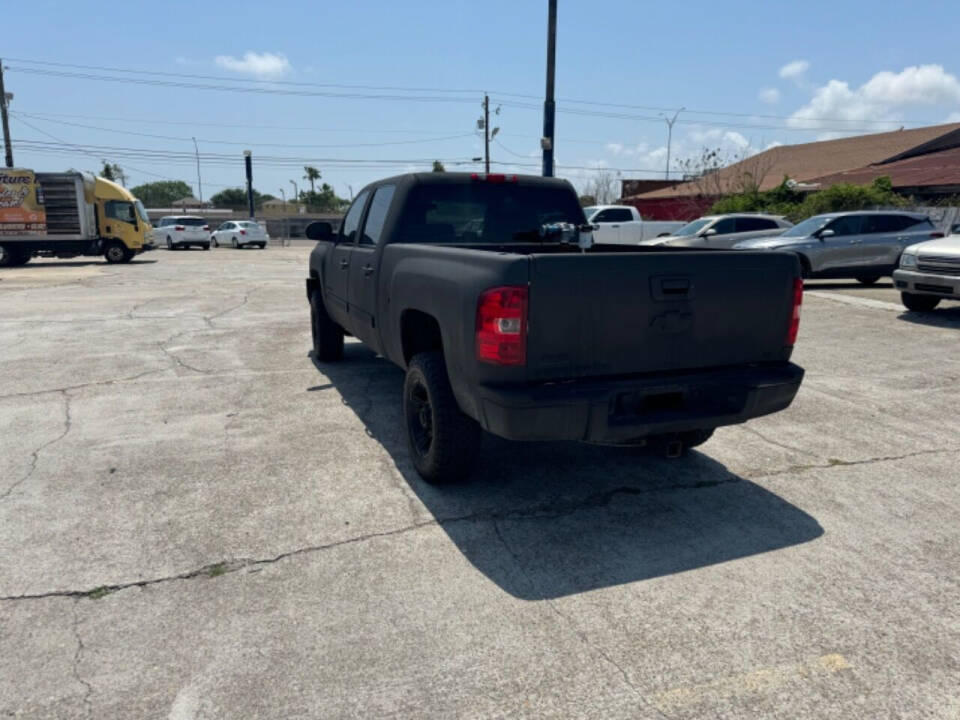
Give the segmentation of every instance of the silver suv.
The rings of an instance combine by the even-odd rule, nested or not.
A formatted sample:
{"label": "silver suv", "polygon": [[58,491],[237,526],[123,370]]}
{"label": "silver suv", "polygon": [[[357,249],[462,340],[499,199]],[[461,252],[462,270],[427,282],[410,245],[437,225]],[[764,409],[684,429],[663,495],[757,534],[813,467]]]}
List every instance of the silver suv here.
{"label": "silver suv", "polygon": [[751,213],[704,216],[687,224],[668,234],[641,242],[642,245],[664,245],[678,247],[700,247],[706,249],[729,249],[739,242],[759,237],[768,237],[792,227],[792,224],[781,216]]}
{"label": "silver suv", "polygon": [[936,237],[942,237],[943,233],[937,232],[928,217],[922,214],[896,211],[858,211],[817,215],[803,221],[778,236],[761,238],[738,243],[734,249],[788,251],[796,253],[800,260],[804,276],[808,278],[854,278],[864,284],[872,284],[884,276],[890,276],[899,263],[901,253],[907,246]]}

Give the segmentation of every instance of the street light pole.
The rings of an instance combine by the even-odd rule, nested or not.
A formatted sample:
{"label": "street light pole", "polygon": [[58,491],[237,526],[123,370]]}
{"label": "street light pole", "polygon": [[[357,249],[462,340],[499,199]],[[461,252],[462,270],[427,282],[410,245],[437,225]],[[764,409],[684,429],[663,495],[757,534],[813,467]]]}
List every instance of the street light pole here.
{"label": "street light pole", "polygon": [[252,180],[252,153],[248,150],[244,150],[243,152],[245,163],[245,167],[247,186],[247,193],[249,217],[255,218],[253,189]]}
{"label": "street light pole", "polygon": [[293,180],[288,181],[293,185],[294,191],[294,203],[297,203],[299,199],[299,193],[297,183]]}
{"label": "street light pole", "polygon": [[668,126],[668,134],[667,153],[665,175],[665,179],[669,180],[670,165],[672,138],[672,128],[677,119],[678,115],[686,108],[682,107],[674,113],[673,117],[669,119],[663,113],[659,113],[664,119]]}
{"label": "street light pole", "polygon": [[547,69],[546,82],[546,94],[544,106],[544,113],[543,136],[541,140],[541,145],[543,153],[542,168],[542,176],[549,177],[554,177],[554,146],[555,124],[555,103],[554,99],[555,79],[556,34],[557,0],[549,0],[548,7]]}
{"label": "street light pole", "polygon": [[0,58],[0,123],[2,123],[2,128],[4,140],[5,158],[5,163],[6,167],[11,168],[14,166],[8,116],[8,103],[13,97],[12,93],[8,95],[5,91],[3,77],[3,62]]}
{"label": "street light pole", "polygon": [[197,142],[195,136],[192,139],[195,146],[196,162],[197,166],[198,186],[198,190],[199,194],[198,198],[202,204],[203,200],[202,185],[200,169],[200,163],[198,147]]}

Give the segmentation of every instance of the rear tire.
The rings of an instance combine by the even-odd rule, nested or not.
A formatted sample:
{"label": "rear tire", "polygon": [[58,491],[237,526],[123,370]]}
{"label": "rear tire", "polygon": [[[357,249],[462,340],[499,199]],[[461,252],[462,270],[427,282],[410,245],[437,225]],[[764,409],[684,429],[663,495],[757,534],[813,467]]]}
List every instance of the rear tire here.
{"label": "rear tire", "polygon": [[214,248],[219,248],[219,244],[216,238],[215,237],[212,241],[212,244]]}
{"label": "rear tire", "polygon": [[864,285],[868,286],[876,284],[880,280],[881,276],[879,275],[871,275],[867,276],[859,276],[856,278],[858,282]]}
{"label": "rear tire", "polygon": [[124,246],[121,242],[113,241],[106,245],[104,252],[104,256],[107,262],[112,264],[127,263],[132,259],[135,253]]}
{"label": "rear tire", "polygon": [[461,411],[454,396],[447,373],[443,355],[437,351],[417,354],[409,364],[403,388],[403,410],[407,432],[407,442],[412,461],[419,474],[429,483],[438,484],[453,482],[465,478],[473,468],[480,449],[482,433],[479,424]]}
{"label": "rear tire", "polygon": [[203,251],[209,251],[210,249],[210,244],[208,243],[201,245]]}
{"label": "rear tire", "polygon": [[266,245],[265,243],[258,243],[258,247],[262,250],[265,249]]}
{"label": "rear tire", "polygon": [[8,245],[6,246],[0,246],[0,267],[18,267],[26,264],[32,259],[32,252],[21,248],[12,247]]}
{"label": "rear tire", "polygon": [[915,293],[901,292],[902,303],[908,310],[918,312],[929,312],[936,308],[940,301],[940,298],[934,296],[914,294]]}
{"label": "rear tire", "polygon": [[310,304],[311,312],[311,325],[314,355],[317,360],[323,362],[333,362],[341,360],[343,355],[344,335],[343,328],[333,321],[329,316],[325,308],[320,292],[312,293]]}

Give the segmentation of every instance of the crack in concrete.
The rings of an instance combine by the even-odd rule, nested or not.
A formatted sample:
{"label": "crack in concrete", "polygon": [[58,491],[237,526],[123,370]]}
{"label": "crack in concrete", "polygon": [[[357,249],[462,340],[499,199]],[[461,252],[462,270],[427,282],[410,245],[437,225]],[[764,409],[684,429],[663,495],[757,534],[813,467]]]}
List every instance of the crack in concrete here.
{"label": "crack in concrete", "polygon": [[144,371],[135,375],[107,380],[95,381],[62,387],[0,395],[0,400],[19,398],[34,397],[46,394],[57,393],[63,393],[98,386],[106,386],[126,382],[134,381],[152,374],[166,371],[168,368],[162,368]]}
{"label": "crack in concrete", "polygon": [[172,342],[176,335],[166,340],[157,342],[157,346],[163,354],[167,356],[174,363],[173,367],[179,366],[185,369],[204,375],[210,374],[211,370],[204,370],[191,365],[183,360],[175,353],[166,347],[166,343]]}
{"label": "crack in concrete", "polygon": [[93,690],[92,686],[88,681],[84,680],[80,673],[80,665],[85,647],[79,631],[79,617],[77,603],[74,603],[73,622],[72,629],[77,643],[77,647],[74,654],[73,669],[73,678],[85,688],[83,699],[87,717],[92,717],[92,703],[91,699]]}
{"label": "crack in concrete", "polygon": [[44,443],[32,451],[31,456],[31,463],[29,469],[22,477],[7,488],[0,496],[0,501],[4,500],[18,487],[28,480],[33,474],[36,469],[38,462],[40,453],[51,446],[65,438],[70,431],[72,426],[71,407],[71,398],[67,392],[63,390],[64,406],[64,428],[62,433],[55,438]]}
{"label": "crack in concrete", "polygon": [[479,523],[506,520],[528,520],[551,519],[568,516],[580,511],[605,507],[616,497],[622,495],[636,496],[687,489],[697,489],[739,482],[738,477],[732,475],[729,479],[646,488],[625,486],[590,495],[580,501],[550,502],[514,510],[489,510],[471,514],[444,518],[433,518],[390,530],[365,534],[325,544],[308,546],[284,552],[269,558],[238,558],[212,563],[190,571],[149,579],[102,585],[84,590],[61,590],[0,597],[0,601],[32,600],[56,597],[97,599],[111,593],[136,587],[142,588],[164,583],[206,577],[215,577],[245,569],[269,565],[290,558],[375,539],[401,535],[427,527],[466,522]]}
{"label": "crack in concrete", "polygon": [[873,464],[881,462],[891,462],[921,456],[960,452],[960,447],[952,448],[934,449],[919,451],[892,456],[880,456],[856,460],[845,460],[837,458],[828,458],[825,464],[812,464],[792,465],[782,470],[751,476],[747,479],[752,480],[804,472],[809,470]]}

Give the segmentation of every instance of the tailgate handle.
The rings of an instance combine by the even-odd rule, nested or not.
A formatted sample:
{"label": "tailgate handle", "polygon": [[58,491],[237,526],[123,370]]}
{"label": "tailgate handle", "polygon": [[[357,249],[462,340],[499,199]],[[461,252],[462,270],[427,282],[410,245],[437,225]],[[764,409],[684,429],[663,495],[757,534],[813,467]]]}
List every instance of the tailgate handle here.
{"label": "tailgate handle", "polygon": [[655,300],[677,300],[688,299],[692,297],[693,284],[689,278],[661,278],[653,278],[652,294]]}

